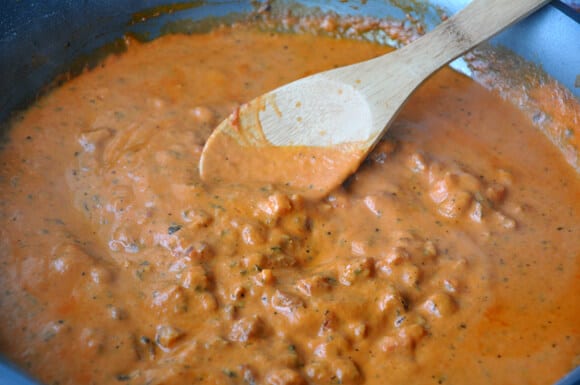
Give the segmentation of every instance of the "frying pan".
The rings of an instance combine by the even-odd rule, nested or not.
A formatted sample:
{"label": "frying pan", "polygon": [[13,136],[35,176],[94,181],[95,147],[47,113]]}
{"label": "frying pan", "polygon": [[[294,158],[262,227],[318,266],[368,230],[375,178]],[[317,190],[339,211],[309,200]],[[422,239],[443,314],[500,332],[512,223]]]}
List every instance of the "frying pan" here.
{"label": "frying pan", "polygon": [[[170,30],[176,21],[196,22],[210,18],[236,20],[264,5],[266,0],[257,1],[225,0],[198,0],[177,3],[166,0],[84,0],[4,1],[0,15],[0,128],[4,127],[15,110],[24,108],[50,86],[57,85],[60,74],[78,72],[98,58],[99,48],[106,46],[114,50],[114,41],[128,32],[145,40],[154,38]],[[564,91],[580,99],[580,0],[567,0],[567,4],[556,0],[525,20],[512,27],[491,41],[492,47],[505,47],[534,68],[539,68],[561,84]],[[351,0],[347,1],[327,0],[298,0],[291,2],[273,0],[271,6],[296,9],[305,12],[333,12],[339,15],[371,16],[377,18],[390,17],[402,20],[409,16],[430,29],[441,21],[441,14],[451,15],[466,5],[470,0],[433,0],[429,2],[418,0]],[[0,385],[38,385],[38,383],[0,356]],[[557,385],[580,384],[580,366],[559,381]],[[454,68],[473,77],[477,75],[465,60],[459,59],[451,64]],[[579,171],[579,164],[572,162]]]}

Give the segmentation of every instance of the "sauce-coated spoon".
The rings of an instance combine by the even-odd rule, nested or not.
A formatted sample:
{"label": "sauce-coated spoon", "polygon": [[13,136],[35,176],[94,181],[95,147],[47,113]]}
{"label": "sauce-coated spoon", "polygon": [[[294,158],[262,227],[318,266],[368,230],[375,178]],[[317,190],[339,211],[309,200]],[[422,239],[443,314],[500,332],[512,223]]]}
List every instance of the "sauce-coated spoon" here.
{"label": "sauce-coated spoon", "polygon": [[549,0],[473,0],[466,8],[441,24],[436,29],[397,51],[360,63],[316,74],[282,86],[243,105],[215,129],[204,147],[200,162],[200,172],[203,180],[210,183],[270,183],[315,199],[324,196],[353,173],[385,132],[409,97],[418,86],[441,67],[545,4]]}

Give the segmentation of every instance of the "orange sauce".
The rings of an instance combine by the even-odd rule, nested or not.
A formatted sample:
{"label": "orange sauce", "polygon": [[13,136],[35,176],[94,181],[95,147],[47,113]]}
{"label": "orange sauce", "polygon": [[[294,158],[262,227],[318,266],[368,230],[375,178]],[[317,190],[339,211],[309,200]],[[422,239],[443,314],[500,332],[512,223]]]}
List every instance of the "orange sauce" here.
{"label": "orange sauce", "polygon": [[[207,184],[200,180],[198,164],[201,150],[212,129],[242,103],[301,76],[383,54],[387,48],[368,43],[300,35],[272,35],[240,27],[219,29],[204,35],[163,37],[149,44],[132,44],[126,53],[52,91],[14,121],[0,152],[0,351],[47,384],[545,384],[550,384],[580,363],[580,198],[580,180],[559,152],[514,108],[465,77],[445,69],[428,81],[409,102],[395,124],[354,176],[324,199],[310,200],[299,194],[285,194],[266,182],[252,186]],[[275,164],[292,172],[293,162]]]}
{"label": "orange sauce", "polygon": [[207,147],[203,154],[204,159],[200,161],[200,174],[203,180],[210,184],[239,184],[242,180],[244,185],[257,184],[270,184],[288,194],[297,193],[308,199],[319,199],[327,195],[328,186],[335,186],[339,184],[356,170],[354,166],[361,162],[362,150],[354,148],[355,144],[333,146],[329,147],[309,146],[294,146],[276,147],[270,144],[264,138],[264,144],[256,146],[238,142],[235,138],[227,134],[212,137],[212,146],[219,151],[208,151]]}

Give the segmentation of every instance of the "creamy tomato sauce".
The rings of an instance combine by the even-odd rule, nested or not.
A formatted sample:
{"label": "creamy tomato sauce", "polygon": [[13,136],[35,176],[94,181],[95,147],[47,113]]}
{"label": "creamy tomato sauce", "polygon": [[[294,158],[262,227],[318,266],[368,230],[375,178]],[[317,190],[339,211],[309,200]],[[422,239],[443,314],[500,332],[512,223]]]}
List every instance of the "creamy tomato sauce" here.
{"label": "creamy tomato sauce", "polygon": [[222,28],[205,35],[164,37],[146,45],[130,43],[128,52],[54,90],[15,120],[0,151],[0,351],[47,384],[492,384],[549,384],[580,363],[580,216],[580,180],[556,149],[516,110],[470,80],[446,69],[429,80],[412,98],[393,127],[354,176],[324,199],[314,200],[282,192],[269,185],[209,185],[201,182],[198,165],[201,150],[212,129],[242,103],[298,77],[382,54],[386,48],[368,43],[300,35],[274,35],[241,28]]}

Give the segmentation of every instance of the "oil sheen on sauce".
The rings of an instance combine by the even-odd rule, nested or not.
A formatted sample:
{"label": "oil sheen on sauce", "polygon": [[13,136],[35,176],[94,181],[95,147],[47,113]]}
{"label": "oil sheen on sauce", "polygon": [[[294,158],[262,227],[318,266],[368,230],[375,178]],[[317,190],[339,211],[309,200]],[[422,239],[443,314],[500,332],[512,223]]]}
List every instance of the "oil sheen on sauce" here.
{"label": "oil sheen on sauce", "polygon": [[388,133],[353,177],[323,200],[309,200],[297,194],[285,194],[270,185],[210,185],[200,182],[198,164],[201,150],[212,129],[242,103],[298,77],[383,54],[386,48],[368,43],[300,35],[273,35],[239,27],[218,29],[205,35],[165,37],[144,45],[132,43],[126,53],[52,91],[14,120],[0,151],[0,351],[46,384],[278,384],[550,384],[580,363],[580,180],[556,149],[516,110],[470,80],[448,70],[440,71],[417,92]]}

